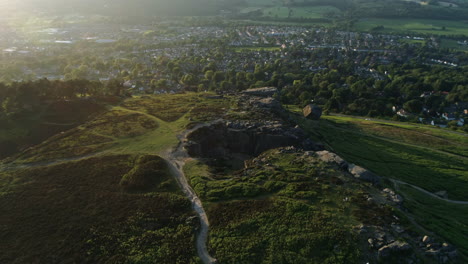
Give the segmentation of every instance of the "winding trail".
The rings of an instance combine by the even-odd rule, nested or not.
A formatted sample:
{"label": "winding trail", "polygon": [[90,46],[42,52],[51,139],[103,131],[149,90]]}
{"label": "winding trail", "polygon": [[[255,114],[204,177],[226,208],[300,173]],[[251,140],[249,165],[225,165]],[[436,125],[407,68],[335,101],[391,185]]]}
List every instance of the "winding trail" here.
{"label": "winding trail", "polygon": [[191,129],[185,130],[182,134],[178,135],[179,143],[175,149],[166,151],[158,155],[162,156],[167,162],[170,170],[173,175],[180,186],[183,192],[190,200],[193,208],[197,214],[200,220],[201,227],[196,240],[196,246],[198,255],[204,264],[214,264],[218,261],[210,255],[207,249],[207,243],[209,228],[209,223],[208,218],[201,201],[195,192],[189,184],[183,171],[183,167],[186,161],[190,159],[183,146],[183,142],[185,142],[188,134],[193,131],[201,127],[207,126],[220,121],[215,119],[215,121],[198,125]]}
{"label": "winding trail", "polygon": [[434,198],[450,203],[455,204],[468,205],[468,201],[463,201],[446,199],[424,189],[415,185],[407,183],[403,181],[398,180],[389,178],[386,178],[393,182],[394,185],[400,184],[407,185]]}

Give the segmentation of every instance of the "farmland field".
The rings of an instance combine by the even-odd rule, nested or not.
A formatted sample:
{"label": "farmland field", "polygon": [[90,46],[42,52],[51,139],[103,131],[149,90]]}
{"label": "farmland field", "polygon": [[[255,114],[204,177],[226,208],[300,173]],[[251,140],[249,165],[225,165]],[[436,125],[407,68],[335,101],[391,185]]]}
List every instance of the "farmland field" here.
{"label": "farmland field", "polygon": [[327,14],[338,14],[342,11],[334,7],[330,6],[318,6],[296,7],[291,8],[278,6],[274,7],[262,8],[263,16],[267,17],[288,18],[322,18],[327,17]]}
{"label": "farmland field", "polygon": [[438,35],[468,35],[468,23],[464,21],[431,20],[427,19],[391,19],[369,18],[358,21],[355,25],[355,29],[361,31],[369,31],[378,26],[384,26],[383,32],[410,33],[418,33]]}

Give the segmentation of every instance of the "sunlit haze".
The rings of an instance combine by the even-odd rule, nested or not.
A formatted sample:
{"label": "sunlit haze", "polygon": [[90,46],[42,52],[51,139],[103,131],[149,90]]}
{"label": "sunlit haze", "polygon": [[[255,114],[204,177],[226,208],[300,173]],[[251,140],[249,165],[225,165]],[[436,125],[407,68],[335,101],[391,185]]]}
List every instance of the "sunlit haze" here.
{"label": "sunlit haze", "polygon": [[0,264],[44,263],[154,263],[203,264],[230,263],[287,264],[293,263],[468,264],[468,0],[0,0]]}

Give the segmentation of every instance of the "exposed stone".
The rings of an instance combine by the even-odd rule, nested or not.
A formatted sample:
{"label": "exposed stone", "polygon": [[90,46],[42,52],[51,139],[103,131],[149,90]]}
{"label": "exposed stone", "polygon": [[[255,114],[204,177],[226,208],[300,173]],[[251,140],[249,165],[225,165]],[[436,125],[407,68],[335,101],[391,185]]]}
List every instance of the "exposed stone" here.
{"label": "exposed stone", "polygon": [[348,171],[356,178],[360,180],[376,184],[380,183],[380,177],[365,169],[359,166],[353,164],[349,164],[348,167]]}
{"label": "exposed stone", "polygon": [[391,225],[393,229],[396,233],[403,233],[405,231],[403,227],[399,225],[393,224]]}
{"label": "exposed stone", "polygon": [[422,242],[428,244],[426,243],[431,243],[432,242],[432,238],[428,237],[430,236],[425,235],[424,237],[423,235]]}
{"label": "exposed stone", "polygon": [[375,244],[374,246],[374,240],[371,238],[369,238],[368,241],[370,247],[373,248],[374,248]]}
{"label": "exposed stone", "polygon": [[229,156],[230,153],[239,153],[251,155],[257,155],[269,149],[287,146],[301,146],[306,134],[299,128],[292,128],[276,123],[267,122],[263,123],[237,121],[238,122],[219,122],[211,125],[198,128],[187,135],[187,142],[184,146],[190,156],[212,158],[223,158]]}
{"label": "exposed stone", "polygon": [[317,120],[321,117],[322,113],[322,109],[316,105],[310,104],[303,108],[303,113],[304,117],[315,120]]}
{"label": "exposed stone", "polygon": [[325,150],[323,151],[317,151],[316,154],[320,160],[330,163],[335,163],[341,168],[346,170],[348,167],[348,163],[340,157],[334,153]]}
{"label": "exposed stone", "polygon": [[447,243],[443,243],[442,246],[441,251],[446,252],[452,251],[455,250],[455,247]]}
{"label": "exposed stone", "polygon": [[392,243],[382,247],[378,250],[378,254],[379,258],[386,258],[392,255],[393,254],[400,254],[410,250],[412,248],[411,247],[408,243],[400,241],[396,241]]}
{"label": "exposed stone", "polygon": [[386,236],[385,232],[378,230],[377,230],[374,235],[375,238],[380,241],[384,241],[384,240]]}
{"label": "exposed stone", "polygon": [[366,226],[361,224],[362,225],[357,226],[356,228],[359,234],[367,233],[368,231],[367,227]]}
{"label": "exposed stone", "polygon": [[276,87],[263,87],[261,88],[256,88],[248,89],[242,92],[244,94],[256,96],[266,97],[270,97],[274,95],[278,90]]}
{"label": "exposed stone", "polygon": [[394,191],[388,188],[385,188],[384,190],[383,188],[383,192],[390,201],[396,204],[400,204],[404,201],[403,197],[402,197],[394,192]]}
{"label": "exposed stone", "polygon": [[435,258],[437,259],[440,254],[440,251],[438,251],[440,250],[430,249],[426,251],[425,252],[424,254],[429,257]]}
{"label": "exposed stone", "polygon": [[432,244],[427,244],[426,247],[432,249],[437,250],[441,248],[441,247],[440,243],[430,243]]}
{"label": "exposed stone", "polygon": [[397,204],[401,204],[404,200],[403,197],[399,196],[401,195],[395,194],[397,195],[391,196],[393,202]]}

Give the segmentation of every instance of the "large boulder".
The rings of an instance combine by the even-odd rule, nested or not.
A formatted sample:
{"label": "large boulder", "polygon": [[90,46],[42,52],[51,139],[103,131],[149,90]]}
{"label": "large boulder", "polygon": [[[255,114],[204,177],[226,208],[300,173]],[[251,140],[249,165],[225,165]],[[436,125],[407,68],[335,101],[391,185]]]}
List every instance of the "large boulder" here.
{"label": "large boulder", "polygon": [[304,117],[315,120],[317,120],[321,117],[322,113],[322,109],[316,105],[310,104],[303,108],[303,113]]}
{"label": "large boulder", "polygon": [[380,183],[380,177],[369,171],[361,167],[354,164],[350,164],[349,166],[348,164],[348,171],[356,178],[360,180],[376,184]]}

